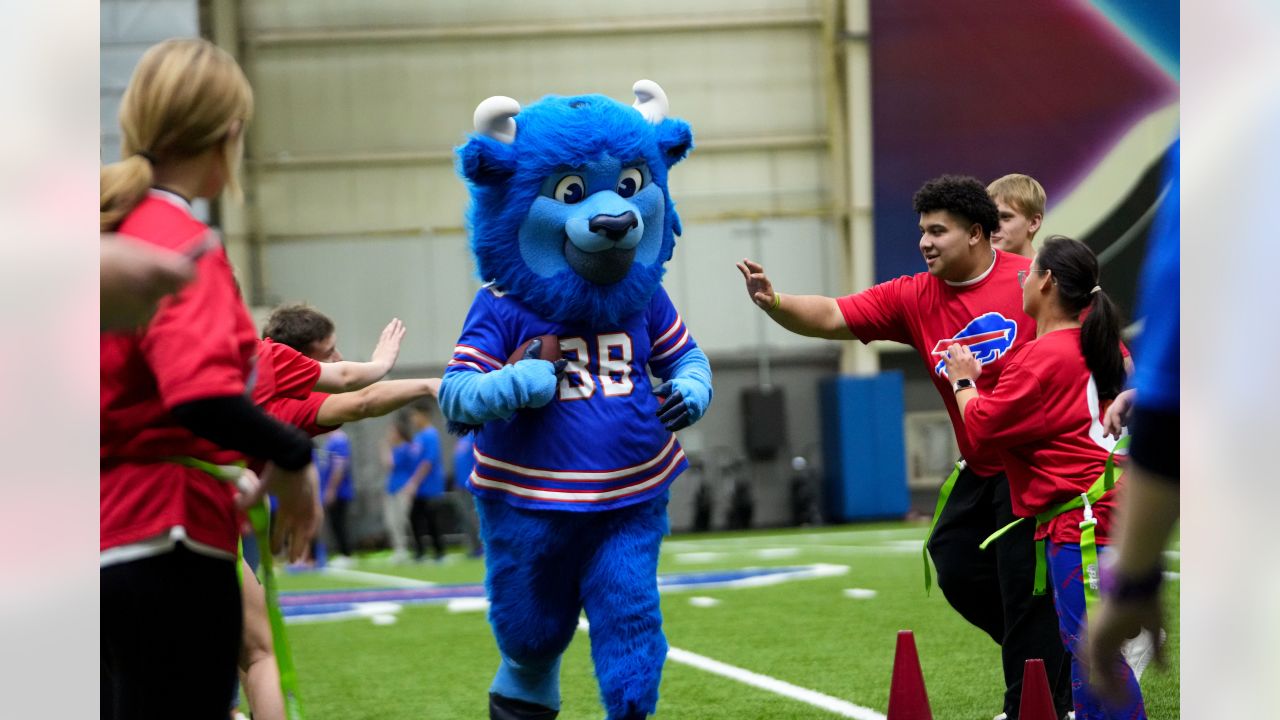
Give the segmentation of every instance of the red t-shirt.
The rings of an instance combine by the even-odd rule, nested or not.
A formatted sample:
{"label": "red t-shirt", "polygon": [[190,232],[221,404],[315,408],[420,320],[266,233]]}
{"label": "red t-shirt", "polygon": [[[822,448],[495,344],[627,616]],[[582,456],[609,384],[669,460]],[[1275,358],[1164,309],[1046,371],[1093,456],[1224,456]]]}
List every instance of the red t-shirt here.
{"label": "red t-shirt", "polygon": [[317,417],[320,407],[330,395],[329,393],[312,392],[302,399],[288,398],[274,398],[262,406],[264,410],[277,419],[287,424],[301,429],[312,437],[331,432],[342,425],[326,426],[318,424]]}
{"label": "red t-shirt", "polygon": [[[1026,518],[1069,500],[1087,490],[1099,477],[1117,440],[1104,437],[1101,419],[1109,402],[1099,401],[1097,388],[1085,364],[1080,344],[1079,328],[1053,331],[1014,350],[1007,360],[1001,378],[994,391],[981,392],[967,407],[965,417],[967,432],[986,447],[996,447],[1007,471],[1015,514]],[[1083,508],[1060,515],[1037,532],[1037,539],[1047,536],[1060,543],[1079,543]],[[1120,484],[1092,507],[1098,520],[1097,540],[1106,542]]]}
{"label": "red t-shirt", "polygon": [[251,398],[255,405],[262,406],[269,400],[276,398],[305,399],[313,389],[321,371],[319,362],[304,355],[289,346],[275,342],[269,338],[261,341],[258,350],[259,361]]}
{"label": "red t-shirt", "polygon": [[964,427],[942,357],[950,343],[968,344],[984,367],[977,381],[979,392],[986,394],[995,388],[1009,352],[1035,337],[1035,321],[1022,311],[1022,291],[1017,280],[1017,271],[1029,269],[1030,259],[996,250],[992,268],[982,277],[963,285],[952,285],[926,272],[898,278],[837,300],[848,327],[860,341],[889,340],[911,345],[920,354],[949,413],[960,451],[969,468],[979,475],[992,476],[1004,470],[995,449],[972,441]]}
{"label": "red t-shirt", "polygon": [[[241,456],[194,435],[171,417],[170,408],[197,400],[243,394],[250,377],[257,345],[253,324],[237,288],[225,251],[220,246],[205,253],[197,263],[195,279],[178,293],[164,299],[145,330],[102,334],[100,358],[100,550],[104,550],[164,535],[180,527],[190,540],[234,557],[238,532],[233,487],[203,472],[163,460],[171,456],[187,456],[222,465],[239,461]],[[123,221],[118,232],[153,245],[181,252],[202,243],[208,228],[195,218],[180,197],[154,190]]]}

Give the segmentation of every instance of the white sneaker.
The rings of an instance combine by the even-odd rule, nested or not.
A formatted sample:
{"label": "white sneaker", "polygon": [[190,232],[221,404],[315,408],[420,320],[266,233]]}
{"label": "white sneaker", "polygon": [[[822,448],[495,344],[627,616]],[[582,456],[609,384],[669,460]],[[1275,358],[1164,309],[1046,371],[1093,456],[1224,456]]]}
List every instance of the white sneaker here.
{"label": "white sneaker", "polygon": [[[1156,647],[1150,630],[1142,629],[1138,635],[1122,644],[1121,651],[1126,663],[1130,666],[1136,679],[1140,679],[1143,673],[1155,655]],[[1160,633],[1159,644],[1163,645],[1167,639],[1167,633],[1162,629]]]}
{"label": "white sneaker", "polygon": [[1007,714],[1003,712],[993,717],[993,720],[1007,720]]}
{"label": "white sneaker", "polygon": [[337,569],[349,569],[355,565],[355,560],[349,556],[342,555],[338,555],[329,559],[328,564],[330,566]]}

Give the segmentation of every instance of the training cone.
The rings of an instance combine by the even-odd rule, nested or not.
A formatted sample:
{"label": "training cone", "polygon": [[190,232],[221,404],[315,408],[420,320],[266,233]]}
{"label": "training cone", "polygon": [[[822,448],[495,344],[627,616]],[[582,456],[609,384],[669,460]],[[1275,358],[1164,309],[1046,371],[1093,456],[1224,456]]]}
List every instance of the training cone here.
{"label": "training cone", "polygon": [[887,720],[933,720],[913,634],[908,630],[903,630],[898,633],[888,706]]}
{"label": "training cone", "polygon": [[1059,720],[1054,706],[1043,659],[1028,659],[1025,664],[1020,703],[1019,716],[1021,720]]}

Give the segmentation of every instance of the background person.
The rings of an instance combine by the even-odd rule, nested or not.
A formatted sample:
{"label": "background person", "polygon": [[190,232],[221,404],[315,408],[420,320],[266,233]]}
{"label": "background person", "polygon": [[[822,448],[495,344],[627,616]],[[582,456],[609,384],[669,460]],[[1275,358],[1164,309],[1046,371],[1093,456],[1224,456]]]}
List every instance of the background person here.
{"label": "background person", "polygon": [[1042,224],[1046,203],[1046,194],[1040,183],[1030,176],[1016,173],[1003,176],[989,184],[987,189],[998,210],[999,226],[992,234],[992,245],[998,249],[1028,258],[1034,257],[1033,239]]}

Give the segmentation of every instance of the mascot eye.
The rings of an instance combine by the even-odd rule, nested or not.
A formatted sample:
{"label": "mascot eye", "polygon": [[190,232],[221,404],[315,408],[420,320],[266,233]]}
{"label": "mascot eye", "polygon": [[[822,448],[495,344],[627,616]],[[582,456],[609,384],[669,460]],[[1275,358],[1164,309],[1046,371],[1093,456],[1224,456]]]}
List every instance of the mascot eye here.
{"label": "mascot eye", "polygon": [[585,184],[582,178],[576,175],[570,175],[561,179],[556,185],[553,196],[557,201],[568,204],[575,204],[582,201],[585,197]]}
{"label": "mascot eye", "polygon": [[643,174],[639,168],[627,168],[622,171],[616,189],[617,194],[624,198],[628,198],[634,195],[643,185]]}

